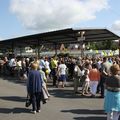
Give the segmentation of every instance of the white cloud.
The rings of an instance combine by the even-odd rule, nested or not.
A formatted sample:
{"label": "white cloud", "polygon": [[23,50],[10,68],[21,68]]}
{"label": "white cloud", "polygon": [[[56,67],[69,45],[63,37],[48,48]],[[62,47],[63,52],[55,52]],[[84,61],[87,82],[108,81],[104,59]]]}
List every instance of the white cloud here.
{"label": "white cloud", "polygon": [[96,18],[96,13],[99,12],[104,9],[108,8],[108,0],[11,0],[10,10],[20,19],[25,27],[29,29],[40,30],[50,30],[63,28],[72,26],[73,25],[79,23],[83,21],[91,20]]}
{"label": "white cloud", "polygon": [[1,37],[0,37],[0,41],[5,40]]}
{"label": "white cloud", "polygon": [[120,31],[120,20],[117,20],[113,23],[112,28],[113,29],[117,31]]}

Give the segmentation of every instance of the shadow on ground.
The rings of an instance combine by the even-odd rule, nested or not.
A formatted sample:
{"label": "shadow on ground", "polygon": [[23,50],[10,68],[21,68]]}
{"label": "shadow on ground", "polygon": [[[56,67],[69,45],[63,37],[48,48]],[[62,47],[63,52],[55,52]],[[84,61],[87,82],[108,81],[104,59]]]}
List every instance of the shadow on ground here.
{"label": "shadow on ground", "polygon": [[76,114],[83,115],[83,114],[87,116],[85,117],[75,117],[72,119],[79,120],[106,120],[106,116],[103,110],[96,110],[82,109],[73,109],[69,110],[62,110],[61,112],[67,113],[71,113]]}
{"label": "shadow on ground", "polygon": [[103,117],[99,116],[101,117],[89,116],[87,117],[76,117],[72,119],[77,120],[106,120],[106,117]]}
{"label": "shadow on ground", "polygon": [[49,90],[50,95],[55,96],[53,97],[66,98],[80,98],[80,95],[75,95],[73,91],[74,90],[68,90],[56,88],[54,89]]}
{"label": "shadow on ground", "polygon": [[60,112],[65,112],[65,113],[69,112],[75,114],[92,114],[101,115],[105,115],[104,111],[102,110],[96,110],[82,109],[73,109],[69,110],[63,110]]}
{"label": "shadow on ground", "polygon": [[25,102],[26,98],[25,97],[13,96],[0,96],[0,99],[10,101],[23,102]]}
{"label": "shadow on ground", "polygon": [[30,113],[30,109],[24,108],[12,108],[14,109],[10,108],[12,109],[8,108],[0,108],[0,113],[8,114],[12,113],[15,114],[26,113]]}
{"label": "shadow on ground", "polygon": [[60,98],[71,98],[72,99],[77,98],[81,98],[94,99],[100,99],[98,95],[96,98],[91,98],[90,95],[82,96],[81,94],[81,90],[79,94],[75,94],[73,90],[64,88],[52,88],[54,89],[49,89],[49,92],[52,96]]}

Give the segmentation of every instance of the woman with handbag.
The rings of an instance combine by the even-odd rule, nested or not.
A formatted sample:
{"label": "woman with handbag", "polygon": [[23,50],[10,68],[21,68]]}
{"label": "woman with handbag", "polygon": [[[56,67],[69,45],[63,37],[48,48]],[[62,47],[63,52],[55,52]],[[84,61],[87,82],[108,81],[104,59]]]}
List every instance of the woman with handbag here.
{"label": "woman with handbag", "polygon": [[41,108],[40,101],[41,101],[42,89],[42,81],[41,76],[38,70],[38,64],[33,62],[31,65],[31,69],[29,73],[27,85],[27,91],[30,96],[32,103],[32,111],[35,115],[36,112],[40,112]]}

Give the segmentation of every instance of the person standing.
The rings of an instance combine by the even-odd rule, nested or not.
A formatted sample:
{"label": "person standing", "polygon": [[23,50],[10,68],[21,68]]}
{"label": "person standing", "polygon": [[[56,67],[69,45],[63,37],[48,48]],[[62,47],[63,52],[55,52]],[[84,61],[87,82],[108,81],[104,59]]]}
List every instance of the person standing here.
{"label": "person standing", "polygon": [[51,71],[50,66],[50,62],[48,61],[48,57],[46,57],[45,60],[45,72],[47,80],[50,80],[50,73]]}
{"label": "person standing", "polygon": [[83,77],[84,81],[82,87],[82,93],[83,97],[84,95],[89,93],[89,89],[88,91],[89,87],[89,81],[90,83],[89,74],[89,69],[85,69],[84,76],[83,75],[84,79]]}
{"label": "person standing", "polygon": [[104,88],[105,90],[104,85],[105,81],[108,77],[110,74],[110,67],[113,65],[107,60],[109,59],[105,57],[104,56],[103,61],[101,64],[101,68],[99,69],[101,73],[101,77],[99,85],[101,92],[101,96],[99,97],[104,98]]}
{"label": "person standing", "polygon": [[40,73],[37,69],[38,69],[38,64],[34,63],[31,64],[31,69],[29,73],[27,84],[27,90],[28,94],[30,97],[32,101],[32,111],[35,115],[36,112],[40,112],[41,108],[40,101],[41,101],[42,89],[42,81]]}
{"label": "person standing", "polygon": [[51,71],[53,82],[53,86],[56,86],[57,78],[57,72],[58,62],[56,58],[56,57],[55,55],[52,59],[51,57]]}
{"label": "person standing", "polygon": [[64,88],[66,80],[66,73],[67,67],[64,62],[64,60],[62,60],[58,67],[58,77],[59,75],[58,83],[58,87],[62,86],[62,88]]}
{"label": "person standing", "polygon": [[94,64],[93,63],[92,68],[89,73],[90,85],[91,97],[95,97],[97,90],[97,86],[100,79],[100,73],[98,69],[97,70],[97,66],[98,65]]}
{"label": "person standing", "polygon": [[111,76],[108,77],[105,82],[105,90],[106,88],[105,96],[104,105],[104,109],[107,114],[107,120],[118,120],[120,115],[120,76],[118,75],[120,70],[120,69],[119,65],[115,64],[111,66],[110,70],[111,72]]}
{"label": "person standing", "polygon": [[74,80],[73,78],[74,82],[73,80],[74,84],[74,92],[75,94],[79,94],[80,93],[78,89],[80,85],[80,81],[82,74],[81,70],[80,69],[80,63],[77,61],[75,65],[74,72],[74,78],[73,76]]}

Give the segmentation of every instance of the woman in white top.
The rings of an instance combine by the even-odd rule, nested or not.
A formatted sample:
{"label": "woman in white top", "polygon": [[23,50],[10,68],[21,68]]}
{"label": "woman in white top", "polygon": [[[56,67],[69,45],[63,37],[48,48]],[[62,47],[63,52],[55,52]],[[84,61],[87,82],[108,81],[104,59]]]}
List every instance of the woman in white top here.
{"label": "woman in white top", "polygon": [[45,73],[48,81],[49,79],[50,81],[50,77],[49,76],[51,71],[50,66],[50,64],[47,57],[45,59],[45,70],[46,68]]}
{"label": "woman in white top", "polygon": [[59,75],[58,83],[58,87],[62,86],[63,87],[64,87],[66,80],[66,72],[67,66],[65,65],[63,60],[62,60],[58,67],[58,77]]}

